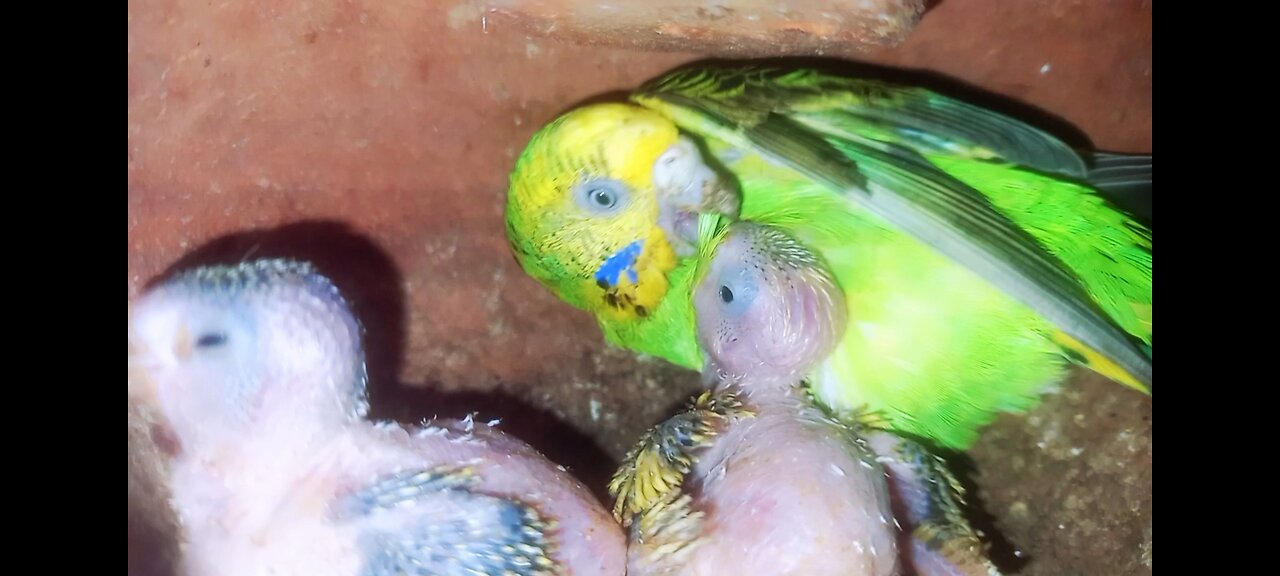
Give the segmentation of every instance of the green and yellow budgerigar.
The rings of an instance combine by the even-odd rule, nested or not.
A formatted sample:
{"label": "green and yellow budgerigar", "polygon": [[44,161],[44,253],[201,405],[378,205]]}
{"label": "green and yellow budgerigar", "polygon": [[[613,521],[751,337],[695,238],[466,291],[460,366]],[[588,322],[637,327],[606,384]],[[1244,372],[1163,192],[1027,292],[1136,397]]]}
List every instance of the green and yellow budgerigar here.
{"label": "green and yellow budgerigar", "polygon": [[[534,134],[511,175],[506,214],[508,239],[523,269],[568,303],[595,314],[608,342],[694,369],[702,368],[691,299],[696,263],[705,251],[711,217],[747,220],[779,227],[818,253],[835,276],[846,299],[850,319],[838,347],[808,379],[816,397],[841,413],[878,413],[892,428],[954,448],[966,449],[998,412],[1025,410],[1073,361],[1148,394],[1151,387],[1152,237],[1150,227],[1119,208],[1105,192],[1151,191],[1151,156],[1084,154],[1027,123],[923,89],[802,69],[787,70],[743,65],[692,67],[672,72],[638,89],[628,103],[591,104],[568,112]],[[732,300],[734,287],[725,286],[721,296]]]}

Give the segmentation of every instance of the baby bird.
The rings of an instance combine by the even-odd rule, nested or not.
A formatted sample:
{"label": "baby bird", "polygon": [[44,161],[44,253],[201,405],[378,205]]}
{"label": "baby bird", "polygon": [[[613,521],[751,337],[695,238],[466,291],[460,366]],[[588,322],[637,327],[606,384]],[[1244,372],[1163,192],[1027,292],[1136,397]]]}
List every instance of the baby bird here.
{"label": "baby bird", "polygon": [[129,309],[129,395],[155,405],[175,440],[171,462],[172,501],[183,528],[183,572],[188,575],[301,576],[623,575],[626,539],[600,503],[575,479],[526,444],[472,420],[437,422],[417,429],[368,421],[362,328],[337,288],[307,263],[285,260],[258,260],[231,266],[207,266],[175,277],[142,295]]}
{"label": "baby bird", "polygon": [[798,575],[997,574],[961,512],[962,490],[940,461],[912,441],[862,425],[835,419],[806,394],[803,380],[837,344],[847,322],[846,302],[825,267],[813,254],[779,229],[740,221],[719,230],[726,236],[701,274],[694,295],[699,341],[710,361],[705,373],[709,388],[684,411],[654,428],[633,448],[610,484],[616,518],[629,530],[629,575]]}

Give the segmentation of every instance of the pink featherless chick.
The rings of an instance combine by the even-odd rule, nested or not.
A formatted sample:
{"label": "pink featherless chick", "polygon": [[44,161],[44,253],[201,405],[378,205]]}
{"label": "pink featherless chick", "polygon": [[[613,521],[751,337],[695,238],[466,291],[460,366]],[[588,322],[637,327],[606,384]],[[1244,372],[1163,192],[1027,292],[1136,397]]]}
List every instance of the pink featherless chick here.
{"label": "pink featherless chick", "polygon": [[362,329],[337,287],[307,264],[289,260],[259,260],[232,266],[207,266],[179,275],[147,292],[131,306],[129,322],[130,395],[155,405],[177,443],[170,463],[172,502],[182,525],[182,571],[192,576],[310,576],[623,575],[626,543],[618,524],[577,480],[522,442],[468,419],[416,428],[368,421]]}
{"label": "pink featherless chick", "polygon": [[776,228],[739,221],[720,230],[724,237],[701,271],[694,295],[699,340],[709,360],[706,377],[709,388],[684,411],[654,428],[632,449],[610,485],[615,515],[629,530],[629,575],[884,576],[902,574],[998,575],[961,511],[961,488],[939,460],[909,439],[831,417],[806,392],[803,381],[840,340],[847,321],[846,301],[821,262],[798,242]]}

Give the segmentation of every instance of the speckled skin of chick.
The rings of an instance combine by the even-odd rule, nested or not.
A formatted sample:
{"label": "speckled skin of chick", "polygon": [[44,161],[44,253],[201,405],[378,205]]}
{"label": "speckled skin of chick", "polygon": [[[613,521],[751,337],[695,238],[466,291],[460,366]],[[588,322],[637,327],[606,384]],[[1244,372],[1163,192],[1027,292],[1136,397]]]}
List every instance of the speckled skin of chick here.
{"label": "speckled skin of chick", "polygon": [[844,301],[818,260],[776,229],[741,222],[732,226],[695,292],[700,341],[711,363],[706,374],[709,390],[694,400],[687,409],[651,430],[631,452],[611,484],[615,516],[629,529],[629,574],[842,575],[941,574],[995,574],[982,546],[960,512],[962,491],[940,461],[906,438],[833,418],[807,395],[801,377],[830,351],[847,318]]}
{"label": "speckled skin of chick", "polygon": [[625,542],[619,526],[579,482],[525,444],[472,420],[436,422],[417,428],[368,421],[360,325],[331,281],[302,262],[262,260],[231,266],[208,266],[177,276],[144,294],[130,308],[130,396],[155,405],[177,442],[171,463],[173,502],[184,531],[182,573],[190,575],[284,576],[499,575],[623,575]]}

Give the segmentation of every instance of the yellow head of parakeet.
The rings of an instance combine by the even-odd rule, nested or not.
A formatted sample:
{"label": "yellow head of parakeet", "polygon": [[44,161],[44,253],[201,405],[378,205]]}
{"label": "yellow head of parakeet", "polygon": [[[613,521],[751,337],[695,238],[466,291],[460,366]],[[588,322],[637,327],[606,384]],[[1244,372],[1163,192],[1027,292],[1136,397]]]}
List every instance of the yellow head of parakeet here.
{"label": "yellow head of parakeet", "polygon": [[622,320],[645,317],[655,310],[668,290],[667,273],[677,266],[677,256],[668,234],[658,225],[662,209],[655,187],[655,167],[683,142],[675,125],[659,114],[632,104],[593,104],[565,114],[536,133],[519,159],[511,177],[506,209],[507,235],[514,253],[524,270],[569,303],[609,319]]}

